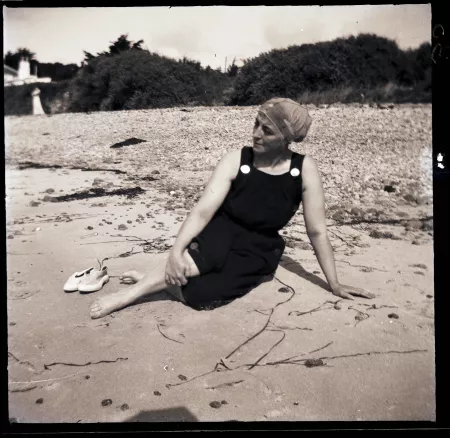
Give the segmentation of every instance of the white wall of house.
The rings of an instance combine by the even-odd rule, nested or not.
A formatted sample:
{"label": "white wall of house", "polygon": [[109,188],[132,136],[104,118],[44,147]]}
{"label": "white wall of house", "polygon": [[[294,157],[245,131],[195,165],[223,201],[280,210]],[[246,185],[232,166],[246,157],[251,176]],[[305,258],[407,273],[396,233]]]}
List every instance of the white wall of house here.
{"label": "white wall of house", "polygon": [[51,78],[47,77],[37,78],[37,66],[35,69],[35,75],[31,75],[30,66],[30,62],[26,59],[21,59],[19,63],[18,73],[17,77],[9,73],[4,73],[4,86],[18,85],[22,85],[30,83],[48,83],[52,82]]}
{"label": "white wall of house", "polygon": [[19,63],[18,75],[18,79],[25,79],[30,77],[31,76],[30,67],[30,63],[28,60],[22,59],[21,59]]}

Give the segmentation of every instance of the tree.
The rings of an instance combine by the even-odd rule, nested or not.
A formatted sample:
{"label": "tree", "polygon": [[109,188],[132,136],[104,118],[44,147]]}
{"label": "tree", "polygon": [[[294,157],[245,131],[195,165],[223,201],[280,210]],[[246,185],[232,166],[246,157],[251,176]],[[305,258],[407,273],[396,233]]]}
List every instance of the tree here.
{"label": "tree", "polygon": [[26,48],[20,48],[15,52],[8,51],[5,55],[4,60],[4,64],[16,70],[19,68],[19,63],[22,58],[27,58],[30,62],[30,67],[34,67],[38,62],[36,58],[36,54],[32,52]]}
{"label": "tree", "polygon": [[91,60],[96,58],[96,56],[86,51],[83,51],[85,56],[84,61],[89,62]]}
{"label": "tree", "polygon": [[112,42],[109,47],[109,51],[105,51],[98,53],[94,55],[86,51],[83,51],[85,56],[84,61],[88,62],[94,59],[99,56],[114,56],[126,51],[135,50],[143,51],[144,50],[141,46],[144,42],[144,40],[140,40],[136,42],[130,41],[128,38],[128,34],[122,34],[116,41]]}
{"label": "tree", "polygon": [[120,36],[117,41],[116,41],[110,46],[109,47],[109,51],[111,55],[115,55],[125,51],[132,50],[143,50],[140,45],[145,41],[141,40],[137,41],[139,42],[132,43],[134,42],[128,40],[128,34],[125,34]]}
{"label": "tree", "polygon": [[227,71],[227,75],[230,77],[235,77],[237,74],[239,70],[239,68],[235,63],[236,58],[234,58],[232,64],[228,67]]}
{"label": "tree", "polygon": [[78,72],[79,68],[76,64],[71,64],[65,65],[58,62],[56,63],[40,63],[38,70],[38,77],[50,77],[54,82],[63,81],[75,77],[76,73]]}

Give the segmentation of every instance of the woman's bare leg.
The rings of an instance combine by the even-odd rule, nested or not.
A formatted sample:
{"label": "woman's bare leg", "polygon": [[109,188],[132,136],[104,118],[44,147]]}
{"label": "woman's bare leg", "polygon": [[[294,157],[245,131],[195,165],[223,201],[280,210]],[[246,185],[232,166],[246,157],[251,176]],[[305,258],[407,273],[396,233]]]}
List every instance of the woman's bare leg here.
{"label": "woman's bare leg", "polygon": [[[151,270],[139,281],[135,284],[127,288],[115,293],[101,298],[95,301],[91,307],[91,318],[95,319],[103,317],[113,312],[123,308],[135,302],[141,298],[161,291],[167,289],[173,295],[177,297],[182,297],[181,290],[178,286],[168,285],[165,281],[165,271],[167,260],[169,253],[155,255],[154,260],[155,263]],[[186,274],[187,278],[198,276],[199,272],[195,263],[186,249],[183,254],[188,264],[189,268]]]}

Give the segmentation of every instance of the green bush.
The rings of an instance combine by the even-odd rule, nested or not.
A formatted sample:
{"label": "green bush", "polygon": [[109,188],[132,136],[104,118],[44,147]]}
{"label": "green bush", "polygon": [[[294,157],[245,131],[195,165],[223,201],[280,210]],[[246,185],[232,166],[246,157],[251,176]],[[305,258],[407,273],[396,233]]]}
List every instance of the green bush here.
{"label": "green bush", "polygon": [[195,102],[199,105],[213,105],[221,102],[224,88],[233,80],[226,75],[211,69],[203,69],[199,63],[185,59],[178,61],[145,51],[127,51],[113,57],[101,56],[92,60],[83,68],[79,72],[71,84],[71,101],[69,110],[78,112],[91,111],[106,111],[153,108],[163,108],[177,106],[185,106]]}
{"label": "green bush", "polygon": [[[332,103],[337,97],[341,101],[361,101],[361,95],[367,95],[370,90],[378,90],[378,98],[383,99],[389,96],[379,95],[379,89],[388,84],[395,84],[397,92],[389,94],[390,98],[400,98],[405,101],[407,94],[413,102],[420,96],[421,101],[431,101],[431,46],[427,43],[421,45],[417,50],[402,51],[393,40],[370,34],[361,34],[356,37],[339,38],[329,42],[291,46],[286,49],[276,49],[245,61],[236,78],[233,92],[230,98],[230,105],[257,105],[274,96],[283,96],[295,99],[301,96],[303,101],[327,101],[322,103]],[[398,91],[403,87],[403,92]]]}

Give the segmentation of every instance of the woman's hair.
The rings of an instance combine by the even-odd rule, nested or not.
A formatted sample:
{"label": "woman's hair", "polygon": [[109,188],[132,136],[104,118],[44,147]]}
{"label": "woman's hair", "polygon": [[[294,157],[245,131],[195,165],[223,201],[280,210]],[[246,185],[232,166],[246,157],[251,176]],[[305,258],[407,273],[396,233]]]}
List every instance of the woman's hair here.
{"label": "woman's hair", "polygon": [[287,145],[292,142],[301,142],[306,137],[312,122],[312,120],[306,108],[303,107],[293,100],[285,98],[273,98],[262,104],[258,111],[274,124],[278,128]]}

